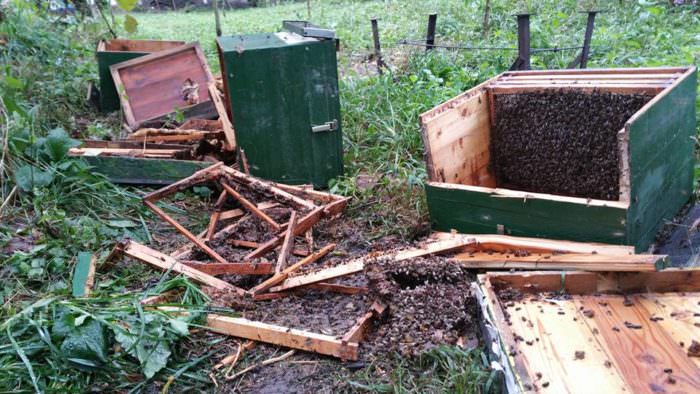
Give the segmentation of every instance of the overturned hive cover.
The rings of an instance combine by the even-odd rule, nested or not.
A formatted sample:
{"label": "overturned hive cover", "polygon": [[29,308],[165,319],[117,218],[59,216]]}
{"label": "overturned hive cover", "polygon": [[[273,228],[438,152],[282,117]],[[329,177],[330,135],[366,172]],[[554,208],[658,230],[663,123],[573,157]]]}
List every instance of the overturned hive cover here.
{"label": "overturned hive cover", "polygon": [[193,113],[215,111],[209,95],[209,84],[214,80],[199,44],[194,43],[154,53],[110,66],[111,71],[121,102],[127,125],[134,130],[147,121],[157,119],[179,111]]}
{"label": "overturned hive cover", "polygon": [[429,181],[426,187],[429,209],[434,229],[442,231],[456,230],[467,233],[490,233],[630,245],[641,251],[648,248],[663,220],[673,217],[691,196],[694,160],[696,67],[666,67],[637,69],[550,70],[506,72],[420,115]]}

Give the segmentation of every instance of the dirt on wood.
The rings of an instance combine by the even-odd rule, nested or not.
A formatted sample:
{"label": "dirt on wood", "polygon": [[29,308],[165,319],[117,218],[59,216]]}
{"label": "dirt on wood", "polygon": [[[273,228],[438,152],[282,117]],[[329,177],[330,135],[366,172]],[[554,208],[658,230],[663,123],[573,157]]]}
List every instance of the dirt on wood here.
{"label": "dirt on wood", "polygon": [[598,199],[619,200],[619,157],[617,135],[629,118],[650,100],[652,96],[633,94],[623,94],[596,92],[591,93],[558,91],[514,94],[500,94],[494,96],[495,125],[492,129],[491,142],[491,165],[496,175],[499,186],[517,190]]}

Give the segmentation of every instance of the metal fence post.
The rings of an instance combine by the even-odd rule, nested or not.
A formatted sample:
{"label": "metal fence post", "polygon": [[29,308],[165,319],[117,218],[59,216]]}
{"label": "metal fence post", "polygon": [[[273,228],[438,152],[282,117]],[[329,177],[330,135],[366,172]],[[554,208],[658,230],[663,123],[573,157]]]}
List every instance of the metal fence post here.
{"label": "metal fence post", "polygon": [[435,40],[435,35],[437,15],[436,13],[429,15],[426,39],[426,51],[432,50],[434,46]]}
{"label": "metal fence post", "polygon": [[526,13],[521,14],[517,14],[518,32],[518,57],[511,67],[511,70],[528,70],[531,68],[530,57],[530,14]]}
{"label": "metal fence post", "polygon": [[386,66],[382,58],[380,41],[378,27],[378,22],[376,18],[372,18],[371,23],[374,46],[374,53],[378,72],[380,75],[383,74],[383,68]]}

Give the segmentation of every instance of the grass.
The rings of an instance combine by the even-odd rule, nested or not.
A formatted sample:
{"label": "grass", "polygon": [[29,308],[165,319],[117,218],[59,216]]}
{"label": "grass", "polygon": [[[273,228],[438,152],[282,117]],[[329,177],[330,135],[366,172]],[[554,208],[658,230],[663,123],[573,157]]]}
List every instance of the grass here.
{"label": "grass", "polygon": [[[194,285],[185,280],[155,273],[142,265],[120,266],[99,275],[95,299],[77,300],[69,297],[68,284],[78,251],[87,250],[99,254],[101,261],[117,239],[126,236],[145,242],[163,234],[152,215],[142,209],[138,199],[141,190],[116,187],[64,153],[78,135],[106,136],[118,132],[118,118],[97,116],[83,101],[87,83],[98,78],[93,53],[96,41],[108,35],[102,23],[61,20],[31,8],[30,1],[7,4],[0,26],[0,67],[0,197],[2,202],[14,195],[2,212],[0,227],[0,297],[2,301],[0,333],[0,391],[83,392],[91,388],[148,391],[160,388],[170,378],[176,382],[168,388],[181,391],[211,389],[206,373],[215,342],[184,334],[182,324],[140,309],[138,299],[175,286],[186,290],[184,302],[195,312],[205,300]],[[577,1],[510,2],[493,0],[489,36],[482,34],[484,1],[431,0],[426,2],[329,0],[312,2],[312,21],[336,30],[341,42],[340,62],[346,175],[331,185],[333,191],[355,197],[347,214],[369,241],[389,234],[411,239],[427,232],[422,186],[425,179],[418,114],[510,67],[514,52],[458,51],[435,50],[426,55],[419,49],[396,45],[401,38],[422,39],[428,12],[438,12],[437,42],[500,46],[515,46],[515,11],[536,11],[532,19],[532,47],[580,45],[586,20]],[[693,6],[670,7],[666,1],[610,1],[595,5],[609,11],[597,17],[590,67],[628,67],[699,64],[700,14]],[[442,348],[414,362],[393,359],[393,371],[383,376],[368,367],[366,375],[353,376],[353,389],[380,392],[478,392],[492,381],[479,352]],[[133,37],[201,41],[213,70],[218,70],[211,11],[162,13],[136,13],[140,28]],[[277,31],[283,19],[307,19],[304,2],[265,8],[224,12],[222,23],[225,34]],[[368,64],[371,52],[370,17],[379,17],[383,51],[393,70],[379,77]],[[535,54],[533,68],[562,68],[574,57],[573,52]],[[86,343],[75,339],[86,336],[97,338]]]}

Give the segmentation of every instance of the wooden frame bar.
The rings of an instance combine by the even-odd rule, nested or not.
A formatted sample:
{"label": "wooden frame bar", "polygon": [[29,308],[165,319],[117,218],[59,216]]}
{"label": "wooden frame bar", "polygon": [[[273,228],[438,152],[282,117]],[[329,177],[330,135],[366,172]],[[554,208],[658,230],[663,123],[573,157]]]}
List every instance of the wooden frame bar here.
{"label": "wooden frame bar", "polygon": [[248,200],[239,193],[233,188],[229,185],[224,182],[220,182],[221,186],[227,191],[227,193],[237,200],[247,209],[252,213],[260,218],[269,224],[275,231],[279,231],[281,226],[277,222],[262,211],[263,210],[258,209],[256,205]]}

